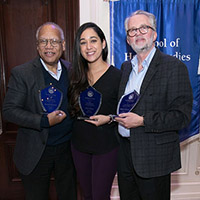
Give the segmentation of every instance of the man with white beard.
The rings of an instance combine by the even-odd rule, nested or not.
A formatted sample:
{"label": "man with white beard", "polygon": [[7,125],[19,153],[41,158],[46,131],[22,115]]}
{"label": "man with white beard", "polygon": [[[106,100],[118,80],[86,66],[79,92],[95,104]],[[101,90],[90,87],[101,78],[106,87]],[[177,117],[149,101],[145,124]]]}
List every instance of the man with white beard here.
{"label": "man with white beard", "polygon": [[139,99],[136,105],[130,112],[120,114],[114,119],[119,123],[118,128],[119,133],[118,136],[120,144],[118,174],[119,191],[121,200],[170,200],[170,173],[181,168],[179,138],[178,131],[188,125],[191,119],[192,101],[192,91],[188,74],[187,67],[180,61],[176,58],[165,54],[155,47],[155,41],[157,37],[156,28],[156,20],[153,14],[140,10],[138,10],[125,20],[125,27],[127,35],[127,42],[137,54],[131,60],[124,62],[121,67],[122,73],[122,77],[119,89],[119,98],[135,90],[139,95]]}

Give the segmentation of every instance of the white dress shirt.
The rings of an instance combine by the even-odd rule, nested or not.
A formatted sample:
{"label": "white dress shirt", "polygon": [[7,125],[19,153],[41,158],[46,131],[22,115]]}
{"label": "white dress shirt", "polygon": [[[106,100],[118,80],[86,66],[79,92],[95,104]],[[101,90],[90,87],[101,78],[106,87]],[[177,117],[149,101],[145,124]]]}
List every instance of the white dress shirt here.
{"label": "white dress shirt", "polygon": [[[132,66],[132,70],[129,76],[129,80],[128,80],[124,94],[127,94],[134,91],[135,89],[140,95],[140,89],[144,78],[149,66],[152,59],[155,53],[156,49],[155,47],[154,47],[149,54],[142,63],[142,67],[143,67],[141,71],[139,73],[138,70],[138,62],[137,55],[134,56],[131,61]],[[130,137],[130,129],[128,129],[119,124],[118,127],[119,134],[124,137]]]}
{"label": "white dress shirt", "polygon": [[48,68],[42,59],[40,58],[42,64],[46,71],[54,78],[58,81],[59,81],[62,71],[62,69],[60,61],[58,61],[57,69],[57,73],[56,74],[48,69]]}

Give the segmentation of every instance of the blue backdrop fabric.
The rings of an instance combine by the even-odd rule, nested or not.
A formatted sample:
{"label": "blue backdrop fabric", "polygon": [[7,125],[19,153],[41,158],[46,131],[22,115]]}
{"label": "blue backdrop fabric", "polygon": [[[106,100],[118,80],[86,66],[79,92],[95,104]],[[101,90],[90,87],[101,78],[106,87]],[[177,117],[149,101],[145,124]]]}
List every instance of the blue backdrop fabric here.
{"label": "blue backdrop fabric", "polygon": [[157,21],[157,31],[158,35],[156,45],[162,52],[176,57],[180,60],[185,63],[188,69],[192,87],[194,100],[193,103],[192,119],[190,125],[180,132],[180,141],[183,141],[199,133],[200,115],[200,75],[198,75],[198,68],[200,56],[200,0],[118,0],[120,1],[112,0],[110,2],[110,34],[111,42],[110,46],[111,56],[110,61],[118,68],[120,68],[122,63],[126,60],[131,59],[134,53],[126,42],[126,34],[124,24],[125,19],[133,12],[139,9],[153,13],[156,17]]}

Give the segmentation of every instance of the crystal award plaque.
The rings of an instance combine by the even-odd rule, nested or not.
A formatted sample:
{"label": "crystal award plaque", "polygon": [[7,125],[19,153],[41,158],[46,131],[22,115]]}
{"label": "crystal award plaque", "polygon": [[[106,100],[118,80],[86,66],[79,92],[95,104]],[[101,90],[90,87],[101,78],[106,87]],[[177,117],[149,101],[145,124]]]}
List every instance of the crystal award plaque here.
{"label": "crystal award plaque", "polygon": [[40,91],[39,96],[41,104],[43,109],[46,113],[50,113],[58,109],[59,109],[60,106],[62,102],[63,95],[64,94],[52,85],[49,85],[51,86],[45,88]]}
{"label": "crystal award plaque", "polygon": [[89,119],[89,117],[94,115],[98,112],[101,105],[102,99],[102,95],[94,88],[90,86],[87,89],[80,93],[79,100],[79,105],[82,112],[83,116],[78,117],[78,119],[84,119],[82,120]]}
{"label": "crystal award plaque", "polygon": [[119,104],[118,102],[117,113],[118,115],[122,113],[127,113],[131,111],[135,106],[137,103],[139,99],[139,93],[138,95],[137,91],[134,90],[133,92],[127,94],[122,96],[120,99]]}

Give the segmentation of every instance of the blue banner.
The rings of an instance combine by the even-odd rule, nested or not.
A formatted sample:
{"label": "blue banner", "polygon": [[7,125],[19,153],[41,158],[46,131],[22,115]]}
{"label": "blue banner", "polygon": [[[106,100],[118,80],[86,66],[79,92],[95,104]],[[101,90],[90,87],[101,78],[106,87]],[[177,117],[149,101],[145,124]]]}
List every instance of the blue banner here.
{"label": "blue banner", "polygon": [[132,58],[134,53],[126,41],[126,34],[124,24],[125,19],[133,12],[140,9],[153,13],[156,17],[157,21],[157,31],[158,35],[156,45],[162,52],[173,56],[185,63],[188,69],[192,87],[194,100],[193,103],[192,119],[190,125],[180,132],[180,141],[183,141],[199,133],[200,115],[200,76],[198,73],[200,54],[200,0],[112,0],[110,3],[110,20],[111,56],[110,61],[118,68],[120,68],[123,62]]}

